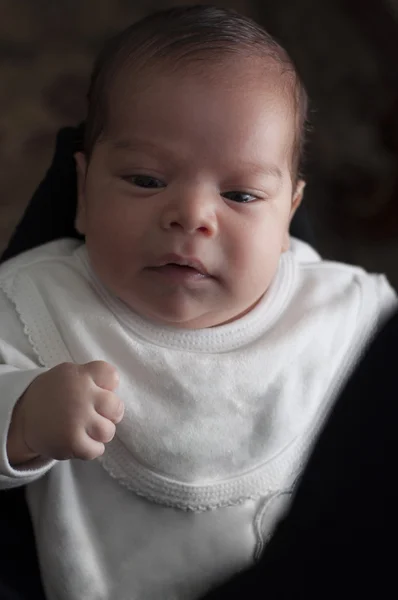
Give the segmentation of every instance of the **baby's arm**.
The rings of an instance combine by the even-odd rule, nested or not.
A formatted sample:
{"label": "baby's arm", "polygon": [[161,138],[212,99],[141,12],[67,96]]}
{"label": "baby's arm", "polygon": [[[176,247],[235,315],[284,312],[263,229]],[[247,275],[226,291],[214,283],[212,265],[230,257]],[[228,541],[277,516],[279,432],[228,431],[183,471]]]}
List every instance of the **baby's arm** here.
{"label": "baby's arm", "polygon": [[[102,453],[104,442],[110,438],[116,422],[121,419],[123,411],[120,401],[109,389],[117,385],[117,375],[113,367],[104,363],[91,363],[85,366],[61,365],[49,370],[42,368],[24,332],[23,327],[11,303],[0,290],[0,488],[9,488],[28,483],[46,473],[54,465],[54,460],[71,457],[92,458]],[[76,416],[76,403],[79,397],[86,407],[86,421],[82,424],[83,410],[79,413],[80,421]],[[77,386],[79,393],[74,396],[71,408],[70,395],[72,386]],[[79,420],[80,436],[70,432]],[[82,431],[87,435],[81,440]]]}
{"label": "baby's arm", "polygon": [[34,379],[46,371],[40,364],[26,336],[22,325],[11,303],[0,289],[0,488],[10,488],[28,483],[44,474],[52,465],[54,461],[42,460],[30,461],[16,469],[10,464],[7,453],[7,442],[8,432],[14,408],[17,402]]}

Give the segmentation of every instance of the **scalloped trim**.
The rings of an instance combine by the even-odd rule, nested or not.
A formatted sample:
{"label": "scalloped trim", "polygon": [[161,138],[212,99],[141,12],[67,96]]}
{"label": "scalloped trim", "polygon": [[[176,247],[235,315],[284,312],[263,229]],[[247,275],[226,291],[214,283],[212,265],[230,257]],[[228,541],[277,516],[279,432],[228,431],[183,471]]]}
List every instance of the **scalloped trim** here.
{"label": "scalloped trim", "polygon": [[23,327],[23,331],[31,347],[38,359],[40,365],[44,367],[48,367],[45,360],[43,359],[37,346],[33,339],[33,335],[28,324],[22,315],[22,311],[16,300],[13,295],[16,286],[14,281],[9,288],[2,282],[0,286],[5,295],[14,307],[17,315]]}
{"label": "scalloped trim", "polygon": [[158,504],[164,505],[183,510],[199,512],[225,507],[238,505],[248,500],[254,500],[279,490],[281,477],[291,483],[297,472],[301,468],[303,456],[306,450],[308,437],[300,436],[270,461],[247,472],[224,481],[217,481],[207,484],[191,484],[174,480],[151,471],[139,463],[124,447],[116,437],[108,446],[104,455],[98,459],[105,471],[127,489]]}
{"label": "scalloped trim", "polygon": [[132,482],[125,479],[120,478],[109,465],[105,464],[102,459],[99,459],[101,465],[107,473],[121,485],[138,496],[160,505],[178,509],[188,512],[203,512],[240,505],[249,500],[257,500],[265,494],[258,493],[254,495],[249,495],[239,498],[227,501],[209,504],[192,504],[171,500],[164,497],[160,499],[159,495],[149,491],[143,491]]}

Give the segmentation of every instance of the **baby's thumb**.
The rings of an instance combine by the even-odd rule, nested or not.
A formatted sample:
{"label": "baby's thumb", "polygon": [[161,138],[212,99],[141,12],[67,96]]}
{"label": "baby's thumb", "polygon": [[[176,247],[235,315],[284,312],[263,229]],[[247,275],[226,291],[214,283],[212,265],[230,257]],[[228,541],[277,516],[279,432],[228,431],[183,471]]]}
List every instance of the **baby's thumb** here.
{"label": "baby's thumb", "polygon": [[118,387],[119,381],[119,376],[118,372],[115,367],[108,363],[104,361],[93,361],[81,366],[84,368],[84,369],[90,376],[96,385],[104,390],[113,391]]}

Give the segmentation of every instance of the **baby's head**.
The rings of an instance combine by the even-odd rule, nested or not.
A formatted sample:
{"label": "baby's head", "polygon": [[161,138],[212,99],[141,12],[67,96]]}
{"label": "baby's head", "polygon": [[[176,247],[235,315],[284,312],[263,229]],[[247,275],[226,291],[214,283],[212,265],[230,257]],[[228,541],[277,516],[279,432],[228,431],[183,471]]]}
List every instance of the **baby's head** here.
{"label": "baby's head", "polygon": [[100,56],[95,66],[90,89],[84,153],[77,155],[79,190],[78,229],[85,235],[87,248],[94,269],[105,285],[134,311],[155,322],[183,328],[207,328],[234,320],[248,312],[266,292],[277,270],[280,256],[289,246],[289,224],[302,196],[303,184],[298,173],[303,142],[307,103],[305,91],[286,52],[258,25],[230,10],[205,6],[193,6],[160,12],[135,24],[112,40]]}

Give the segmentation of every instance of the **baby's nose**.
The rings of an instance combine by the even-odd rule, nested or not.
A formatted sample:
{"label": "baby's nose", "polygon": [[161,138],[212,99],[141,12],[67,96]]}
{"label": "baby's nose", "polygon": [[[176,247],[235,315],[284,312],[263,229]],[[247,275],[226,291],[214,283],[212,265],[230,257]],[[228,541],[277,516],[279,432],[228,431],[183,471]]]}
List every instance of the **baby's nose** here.
{"label": "baby's nose", "polygon": [[200,233],[210,236],[214,236],[217,231],[217,224],[216,203],[213,199],[197,193],[195,194],[191,193],[174,200],[164,211],[162,217],[162,228],[169,229],[175,228],[180,229],[189,234]]}

